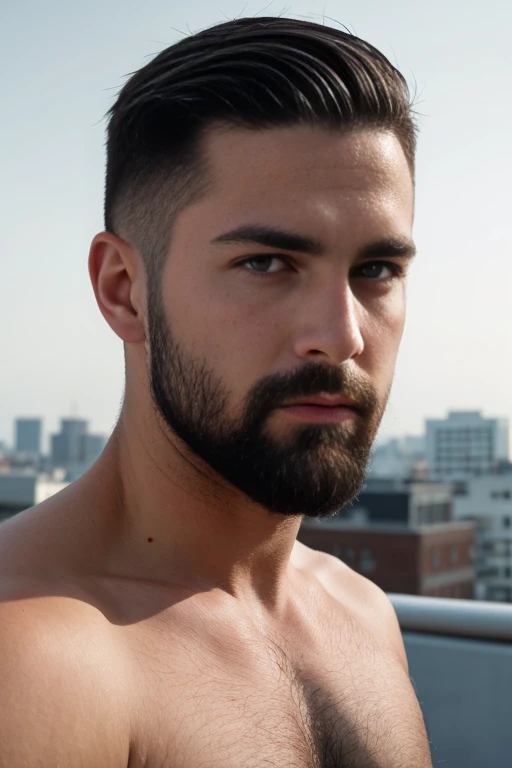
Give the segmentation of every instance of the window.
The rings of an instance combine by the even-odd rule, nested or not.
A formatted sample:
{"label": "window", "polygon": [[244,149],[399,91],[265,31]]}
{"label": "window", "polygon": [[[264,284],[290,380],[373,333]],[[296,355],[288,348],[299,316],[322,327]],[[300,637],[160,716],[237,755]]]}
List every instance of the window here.
{"label": "window", "polygon": [[478,578],[490,578],[497,577],[499,573],[498,568],[494,567],[483,567],[478,570]]}
{"label": "window", "polygon": [[455,545],[451,547],[451,563],[454,565],[458,563],[458,549],[456,545]]}
{"label": "window", "polygon": [[437,570],[440,566],[441,555],[440,550],[438,547],[434,547],[432,551],[432,560],[433,568]]}
{"label": "window", "polygon": [[376,563],[374,555],[371,549],[363,548],[360,554],[360,570],[366,573],[370,573],[375,571]]}
{"label": "window", "polygon": [[511,576],[511,568],[507,566],[507,567],[504,568],[504,577],[506,578],[510,578]]}
{"label": "window", "polygon": [[503,491],[495,491],[491,492],[491,498],[494,499],[510,499],[511,495],[510,490],[507,490]]}
{"label": "window", "polygon": [[503,527],[508,528],[510,527],[510,516],[507,516],[503,517]]}

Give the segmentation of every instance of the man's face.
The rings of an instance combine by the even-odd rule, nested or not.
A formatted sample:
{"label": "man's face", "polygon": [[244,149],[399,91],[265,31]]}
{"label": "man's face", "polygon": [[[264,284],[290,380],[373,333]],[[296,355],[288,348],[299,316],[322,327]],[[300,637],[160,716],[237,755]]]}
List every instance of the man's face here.
{"label": "man's face", "polygon": [[[148,315],[152,396],[161,418],[197,457],[239,490],[272,513],[313,516],[333,514],[354,497],[362,485],[370,451],[387,402],[405,317],[405,276],[412,252],[413,189],[410,172],[400,144],[392,133],[365,130],[344,135],[320,129],[297,127],[258,131],[231,129],[210,131],[204,142],[214,184],[208,196],[186,208],[177,218],[160,283],[148,286]],[[340,396],[350,397],[354,408],[342,407]]]}

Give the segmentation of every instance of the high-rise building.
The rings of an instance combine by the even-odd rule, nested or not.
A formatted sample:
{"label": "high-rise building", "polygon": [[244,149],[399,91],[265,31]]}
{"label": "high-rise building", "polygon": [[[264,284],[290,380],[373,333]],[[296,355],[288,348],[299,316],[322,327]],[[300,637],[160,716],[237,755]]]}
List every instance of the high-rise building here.
{"label": "high-rise building", "polygon": [[27,454],[36,457],[40,456],[41,452],[42,420],[39,418],[17,418],[15,422],[15,447],[17,453]]}
{"label": "high-rise building", "polygon": [[61,419],[61,432],[51,436],[51,467],[56,468],[62,468],[66,470],[66,480],[71,481],[77,478],[90,467],[99,456],[108,441],[104,435],[96,435],[88,433],[88,422],[82,419],[70,418]]}
{"label": "high-rise building", "polygon": [[83,462],[89,466],[97,459],[105,447],[107,440],[104,435],[88,434],[82,436],[82,454]]}
{"label": "high-rise building", "polygon": [[51,440],[51,455],[53,467],[63,467],[83,461],[83,437],[87,434],[88,422],[82,419],[69,418],[61,419],[61,430],[59,434],[52,435]]}
{"label": "high-rise building", "polygon": [[465,481],[473,477],[492,473],[500,462],[507,461],[509,457],[508,434],[508,419],[484,418],[479,412],[451,411],[446,419],[426,420],[426,448],[429,479],[439,481]]}

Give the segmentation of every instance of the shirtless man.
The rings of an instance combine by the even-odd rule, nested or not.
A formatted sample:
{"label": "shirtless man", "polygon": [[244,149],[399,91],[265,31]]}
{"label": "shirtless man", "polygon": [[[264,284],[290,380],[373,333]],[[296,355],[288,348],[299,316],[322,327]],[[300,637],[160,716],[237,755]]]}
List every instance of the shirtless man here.
{"label": "shirtless man", "polygon": [[5,523],[0,530],[0,768],[426,768],[432,764],[423,719],[413,690],[396,615],[385,593],[333,557],[312,551],[295,540],[303,516],[331,515],[356,495],[387,400],[404,323],[406,274],[414,249],[412,238],[415,133],[404,79],[376,49],[341,31],[279,17],[229,22],[190,37],[164,51],[126,83],[109,115],[105,231],[95,236],[90,249],[90,274],[100,312],[125,345],[126,389],[121,416],[103,455],[89,471],[55,497]]}

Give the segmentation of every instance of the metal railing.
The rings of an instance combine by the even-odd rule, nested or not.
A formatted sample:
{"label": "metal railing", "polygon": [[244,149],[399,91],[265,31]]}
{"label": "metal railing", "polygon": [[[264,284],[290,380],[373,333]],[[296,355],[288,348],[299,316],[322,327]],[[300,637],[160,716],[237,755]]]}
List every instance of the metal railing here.
{"label": "metal railing", "polygon": [[389,594],[403,631],[430,633],[490,640],[512,641],[512,604],[445,598],[423,597],[399,594]]}

